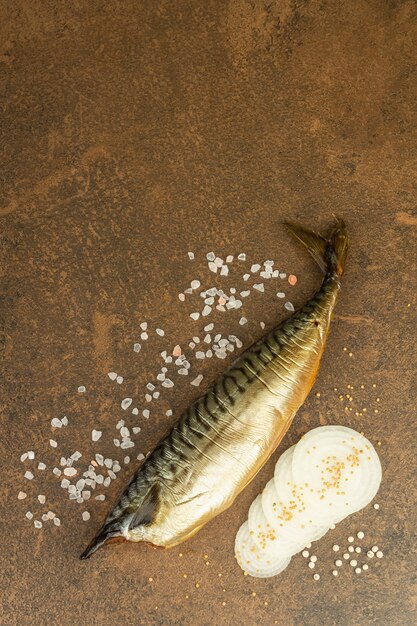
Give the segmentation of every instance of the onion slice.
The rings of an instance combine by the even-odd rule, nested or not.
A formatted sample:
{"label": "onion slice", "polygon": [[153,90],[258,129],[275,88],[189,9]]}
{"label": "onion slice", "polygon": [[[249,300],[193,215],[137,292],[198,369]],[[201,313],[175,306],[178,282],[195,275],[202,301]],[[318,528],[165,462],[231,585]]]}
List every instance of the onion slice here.
{"label": "onion slice", "polygon": [[235,545],[235,556],[241,568],[250,575],[254,577],[265,578],[274,576],[282,572],[288,565],[290,561],[290,557],[273,557],[260,550],[252,540],[247,520],[240,528],[236,536]]}

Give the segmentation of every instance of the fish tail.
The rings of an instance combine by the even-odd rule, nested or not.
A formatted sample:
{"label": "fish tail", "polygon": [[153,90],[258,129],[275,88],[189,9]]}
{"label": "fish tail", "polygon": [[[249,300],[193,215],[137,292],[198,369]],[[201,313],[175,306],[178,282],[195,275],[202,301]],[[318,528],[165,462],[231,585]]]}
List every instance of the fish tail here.
{"label": "fish tail", "polygon": [[326,234],[323,236],[298,224],[288,222],[284,223],[294,236],[306,247],[308,251],[325,274],[342,276],[344,269],[348,246],[348,238],[344,221],[337,217],[335,223]]}
{"label": "fish tail", "polygon": [[95,552],[101,547],[112,540],[116,540],[123,537],[121,530],[114,528],[114,524],[112,529],[105,526],[100,530],[80,556],[81,560],[88,559]]}

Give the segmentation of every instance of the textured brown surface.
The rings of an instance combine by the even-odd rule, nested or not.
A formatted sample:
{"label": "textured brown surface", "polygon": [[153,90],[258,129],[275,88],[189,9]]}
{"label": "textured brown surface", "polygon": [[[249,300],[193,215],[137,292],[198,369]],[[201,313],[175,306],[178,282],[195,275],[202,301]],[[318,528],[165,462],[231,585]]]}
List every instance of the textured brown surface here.
{"label": "textured brown surface", "polygon": [[[2,477],[2,625],[270,624],[294,626],[409,625],[415,623],[415,569],[410,550],[415,524],[415,359],[411,351],[416,324],[416,139],[416,14],[414,1],[353,0],[349,2],[282,0],[112,2],[88,1],[19,0],[1,3],[0,56],[2,110],[1,168],[2,316],[5,326],[5,372],[1,403],[3,472]],[[272,473],[270,462],[232,507],[179,549],[165,552],[126,544],[103,550],[87,563],[77,558],[103,514],[103,503],[96,503],[90,524],[80,522],[80,509],[69,506],[63,528],[38,532],[23,518],[26,507],[15,498],[22,485],[20,453],[31,447],[49,452],[45,435],[50,418],[67,414],[84,434],[97,415],[106,416],[113,429],[116,391],[109,391],[106,373],[114,364],[135,373],[131,344],[142,318],[158,321],[181,342],[192,328],[175,317],[178,290],[186,275],[185,251],[233,248],[279,258],[302,275],[295,303],[299,306],[319,282],[318,271],[278,225],[281,217],[294,217],[311,224],[325,225],[333,211],[345,216],[351,236],[351,252],[342,295],[317,385],[322,397],[309,396],[281,450],[308,428],[330,419],[362,429],[375,441],[380,439],[384,474],[378,515],[370,508],[334,531],[339,542],[360,525],[382,543],[386,557],[366,576],[323,577],[317,584],[299,557],[282,576],[264,581],[243,577],[233,558],[233,539],[252,499]],[[346,414],[333,388],[376,382],[377,390],[362,392],[368,414]],[[152,446],[166,427],[169,418],[151,419],[143,430],[145,450]],[[173,390],[175,409],[183,409],[196,393],[186,384]],[[223,364],[213,360],[205,365],[206,380],[212,380]],[[49,486],[50,507],[63,501],[61,488]],[[256,314],[271,325],[276,317],[272,306]],[[329,535],[320,542],[320,552],[327,555],[334,540]],[[64,446],[75,439],[69,430],[59,436]],[[88,397],[75,393],[88,380]],[[381,398],[379,414],[373,413],[377,393]]]}

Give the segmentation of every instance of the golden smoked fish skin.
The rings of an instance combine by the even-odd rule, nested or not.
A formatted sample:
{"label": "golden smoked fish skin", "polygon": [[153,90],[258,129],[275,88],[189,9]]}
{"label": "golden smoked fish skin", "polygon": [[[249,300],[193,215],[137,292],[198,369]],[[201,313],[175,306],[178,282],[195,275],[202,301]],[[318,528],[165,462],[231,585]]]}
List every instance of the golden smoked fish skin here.
{"label": "golden smoked fish skin", "polygon": [[244,352],[216,383],[183,414],[167,436],[161,441],[135,474],[121,497],[109,514],[102,528],[81,556],[86,559],[103,544],[115,538],[136,542],[142,541],[169,548],[189,538],[211,519],[229,507],[269,458],[282,439],[311,389],[318,371],[340,285],[347,249],[347,237],[343,221],[338,219],[335,226],[323,237],[294,224],[286,225],[307,248],[325,273],[322,286],[306,305]]}

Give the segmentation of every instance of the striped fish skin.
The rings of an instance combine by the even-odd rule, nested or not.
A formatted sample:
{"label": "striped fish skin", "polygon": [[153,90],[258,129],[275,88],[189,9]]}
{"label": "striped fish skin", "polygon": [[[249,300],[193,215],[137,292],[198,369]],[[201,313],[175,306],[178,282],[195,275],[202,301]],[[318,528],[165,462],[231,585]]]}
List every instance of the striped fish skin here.
{"label": "striped fish skin", "polygon": [[[267,461],[282,439],[311,389],[318,371],[340,285],[347,244],[343,221],[339,220],[326,239],[304,229],[294,232],[327,271],[320,289],[305,306],[241,355],[216,383],[183,414],[166,438],[162,440],[135,475],[122,496],[107,518],[103,527],[82,556],[86,558],[100,546],[116,536],[129,541],[144,541],[159,546],[172,547],[193,535],[212,518],[229,507],[238,495]],[[344,247],[337,249],[336,231],[343,238]],[[313,246],[321,246],[319,259]]]}

